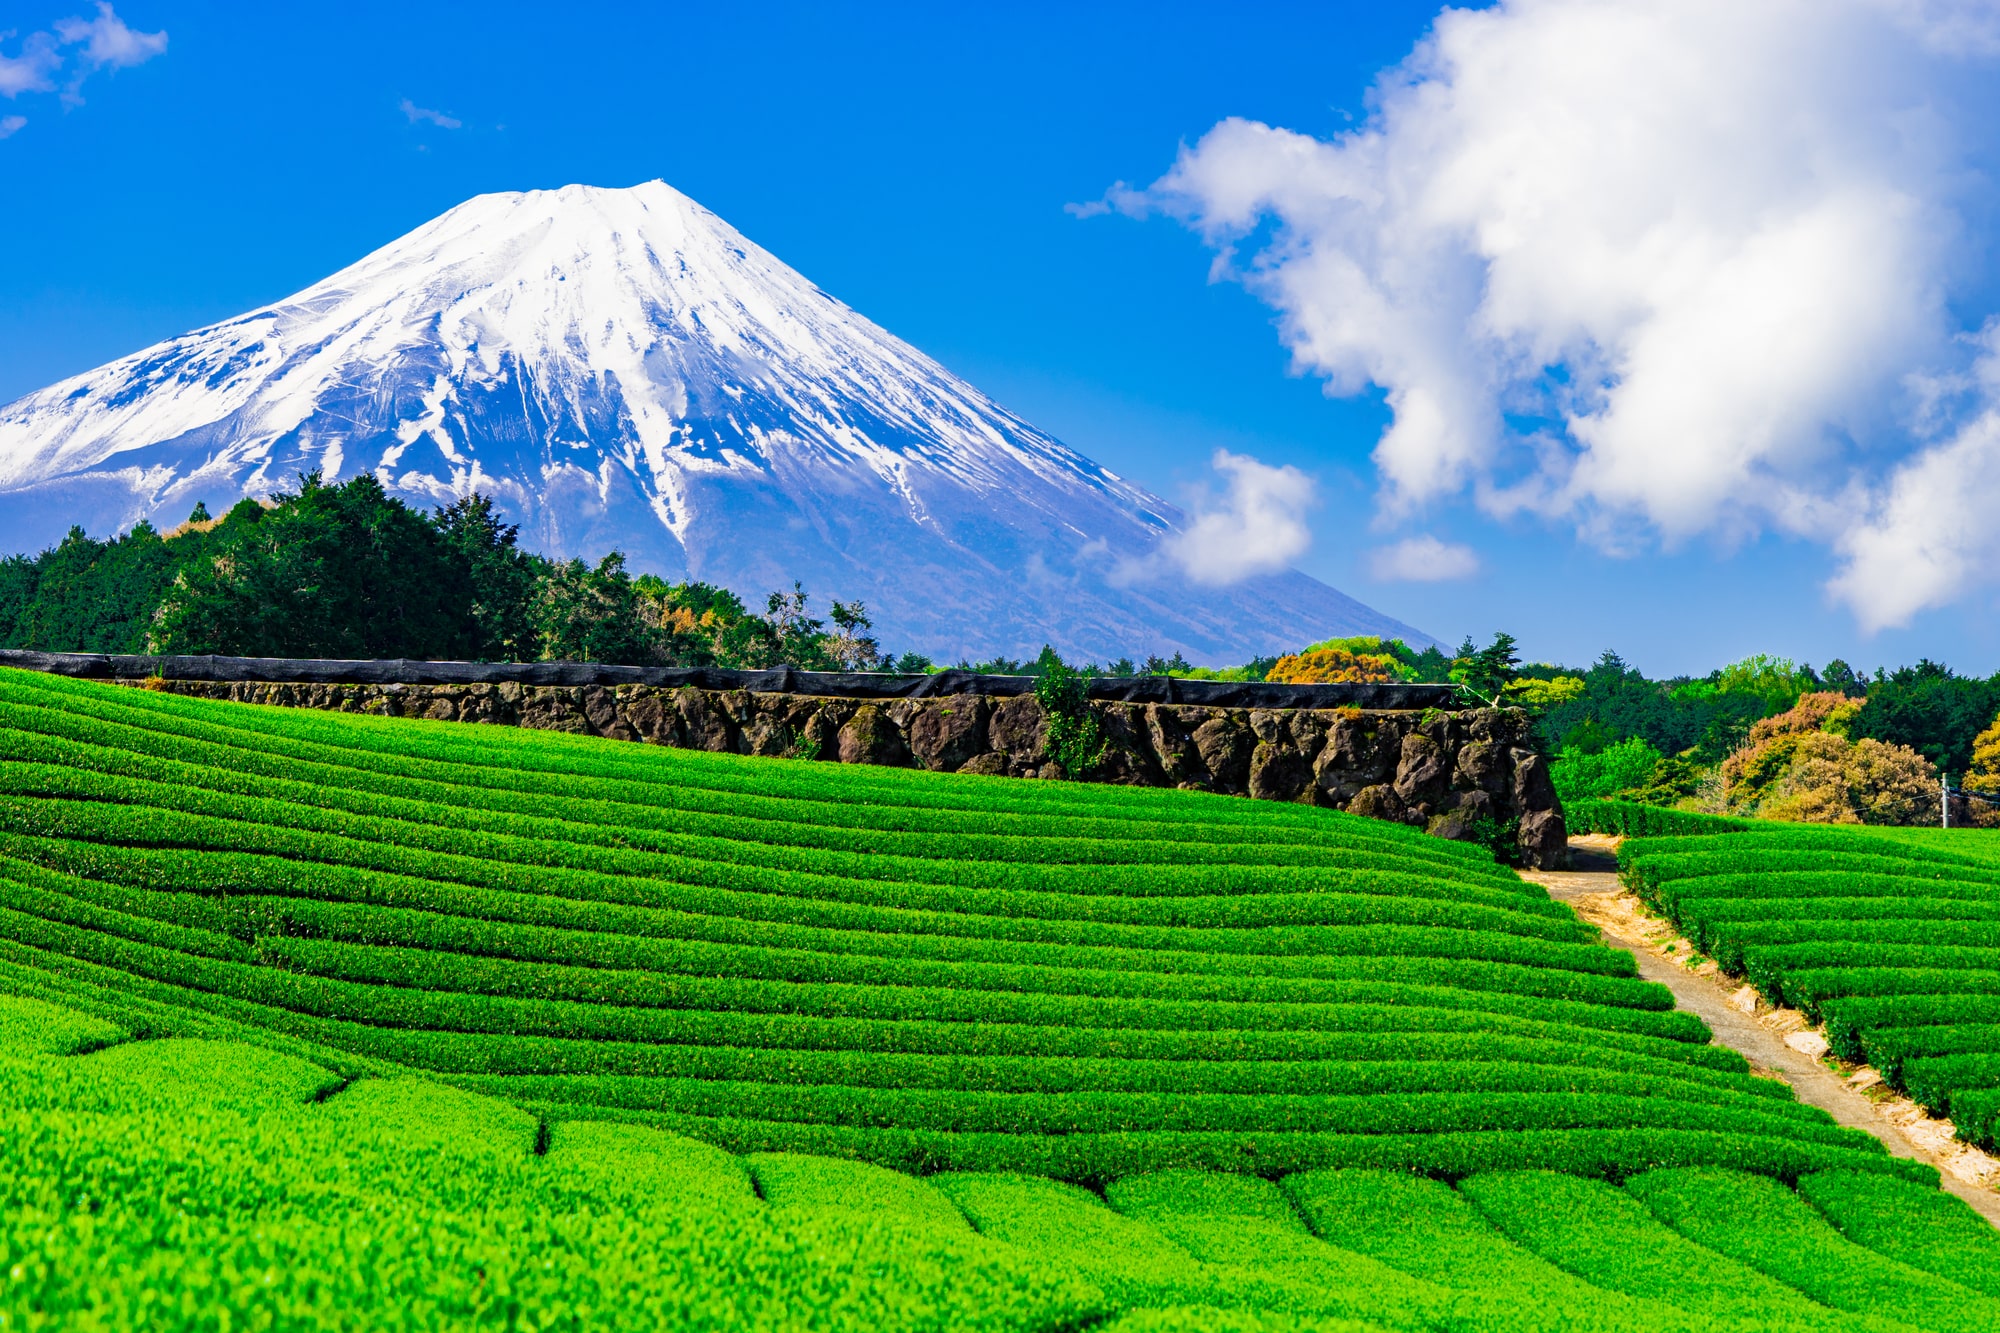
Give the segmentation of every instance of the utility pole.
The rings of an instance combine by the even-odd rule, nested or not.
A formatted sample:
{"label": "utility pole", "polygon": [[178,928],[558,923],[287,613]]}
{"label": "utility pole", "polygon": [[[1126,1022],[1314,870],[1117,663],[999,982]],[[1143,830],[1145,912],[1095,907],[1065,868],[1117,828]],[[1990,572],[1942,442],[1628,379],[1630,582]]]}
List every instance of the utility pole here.
{"label": "utility pole", "polygon": [[1940,770],[1941,814],[1941,828],[1949,830],[1949,805],[1950,791],[1948,783],[1948,777],[1944,771]]}

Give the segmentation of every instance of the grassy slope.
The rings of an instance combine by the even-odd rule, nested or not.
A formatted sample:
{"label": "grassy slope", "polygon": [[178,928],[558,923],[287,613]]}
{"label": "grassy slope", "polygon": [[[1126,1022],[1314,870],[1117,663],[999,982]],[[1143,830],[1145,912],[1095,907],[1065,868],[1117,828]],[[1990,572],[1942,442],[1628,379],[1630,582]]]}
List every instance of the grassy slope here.
{"label": "grassy slope", "polygon": [[1760,1079],[1544,894],[1468,848],[1324,811],[1146,790],[1061,786],[695,754],[534,733],[251,708],[10,673],[0,677],[0,960],[49,976],[48,991],[148,1030],[250,1034],[348,1072],[427,1071],[561,1119],[610,1118],[665,1127],[739,1151],[814,1151],[920,1169],[1003,1170],[1095,1181],[1166,1167],[1403,1167],[1450,1174],[1511,1165],[1619,1174],[1638,1165],[1734,1163],[1789,1176],[1817,1167],[1896,1169],[1872,1140],[1839,1129]]}
{"label": "grassy slope", "polygon": [[[741,1156],[648,1128],[588,1121],[543,1124],[511,1104],[415,1078],[349,1080],[295,1057],[244,1043],[182,1039],[136,1041],[104,1021],[28,998],[0,996],[0,1267],[0,1328],[356,1328],[1059,1330],[1515,1330],[1756,1330],[1830,1327],[1840,1309],[1870,1333],[1993,1326],[2000,1304],[1941,1273],[1984,1285],[2000,1260],[2000,1235],[1964,1228],[1948,1197],[1881,1173],[1810,1174],[1796,1195],[1771,1179],[1712,1169],[1646,1173],[1630,1189],[1548,1172],[1492,1172],[1450,1186],[1397,1173],[1321,1170],[1276,1183],[1253,1176],[1170,1170],[1116,1181],[1103,1196],[1044,1178],[964,1172],[917,1178],[851,1160],[782,1153]],[[1911,1209],[1912,1226],[1896,1227],[1883,1210]]]}
{"label": "grassy slope", "polygon": [[[59,1003],[0,999],[0,1115],[8,1119],[0,1261],[13,1311],[114,1328],[164,1298],[194,1327],[218,1308],[270,1310],[305,1328],[360,1310],[385,1327],[465,1324],[1052,1328],[1113,1316],[1122,1328],[1527,1328],[1558,1297],[1574,1327],[1672,1328],[1660,1284],[1707,1270],[1684,1261],[1622,1284],[1578,1235],[1533,1230],[1534,1167],[1605,1177],[1725,1165],[1814,1184],[1836,1226],[1898,1271],[1993,1265],[1974,1232],[1945,1242],[1855,1229],[1849,1200],[1910,1170],[1760,1079],[1543,895],[1465,849],[1328,812],[1166,792],[1034,784],[660,751],[560,736],[246,708],[0,672],[0,990]],[[1711,1294],[1709,1327],[1809,1325],[1825,1308],[1751,1254]],[[1635,1245],[1676,1224],[1605,1184]],[[1469,1183],[1412,1198],[1376,1196],[1410,1169]],[[1446,1249],[1486,1275],[1468,1292],[1433,1262]],[[922,1183],[860,1162],[947,1173]]]}
{"label": "grassy slope", "polygon": [[1634,839],[1620,850],[1625,879],[1733,974],[1743,976],[1775,1004],[1789,1004],[1824,1022],[1837,1055],[1871,1064],[1935,1114],[1953,1118],[1962,1137],[1992,1148],[2000,1131],[2000,835],[1981,830],[1889,829],[1756,825],[1716,835]]}

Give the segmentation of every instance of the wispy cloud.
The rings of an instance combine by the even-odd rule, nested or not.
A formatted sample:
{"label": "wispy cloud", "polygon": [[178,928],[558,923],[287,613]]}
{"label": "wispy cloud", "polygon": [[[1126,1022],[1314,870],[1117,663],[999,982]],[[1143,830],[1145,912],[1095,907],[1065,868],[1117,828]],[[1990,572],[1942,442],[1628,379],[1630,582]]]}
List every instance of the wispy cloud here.
{"label": "wispy cloud", "polygon": [[1133,193],[1125,182],[1121,180],[1114,184],[1104,197],[1094,201],[1066,203],[1063,207],[1063,211],[1074,217],[1086,219],[1108,214],[1120,208],[1117,201]]}
{"label": "wispy cloud", "polygon": [[110,3],[99,0],[97,17],[93,19],[74,17],[57,21],[54,29],[64,45],[84,45],[80,58],[94,68],[121,68],[135,66],[166,52],[169,37],[164,30],[152,33],[135,31],[116,15]]}
{"label": "wispy cloud", "polygon": [[[0,50],[0,94],[12,99],[26,93],[54,90],[54,76],[63,62],[52,34],[35,31],[22,40],[20,54],[10,57]],[[12,38],[15,34],[10,31],[0,34],[0,44]]]}
{"label": "wispy cloud", "polygon": [[462,121],[439,111],[417,106],[409,98],[404,98],[398,106],[411,124],[428,123],[447,130],[461,129]]}
{"label": "wispy cloud", "polygon": [[[19,55],[9,56],[0,50],[0,94],[12,100],[24,94],[56,91],[58,76],[67,64],[71,71],[61,90],[61,102],[69,108],[82,105],[81,86],[94,72],[137,66],[167,51],[168,35],[164,30],[150,33],[134,30],[118,17],[111,4],[99,0],[96,18],[73,16],[56,21],[52,31],[36,31],[23,38]],[[13,135],[26,125],[26,118],[15,114],[0,121],[0,140]],[[0,33],[0,44],[13,36],[12,31]]]}
{"label": "wispy cloud", "polygon": [[1443,542],[1434,536],[1421,535],[1375,550],[1371,558],[1372,573],[1377,580],[1428,582],[1447,581],[1469,577],[1480,569],[1478,557],[1468,546]]}

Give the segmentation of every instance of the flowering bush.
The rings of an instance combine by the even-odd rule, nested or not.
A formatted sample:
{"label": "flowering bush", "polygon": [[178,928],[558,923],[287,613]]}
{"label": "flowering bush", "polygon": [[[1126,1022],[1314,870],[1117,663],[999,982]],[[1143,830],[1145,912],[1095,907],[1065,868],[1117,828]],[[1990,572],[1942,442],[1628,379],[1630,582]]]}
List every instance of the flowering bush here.
{"label": "flowering bush", "polygon": [[1280,657],[1265,678],[1274,683],[1316,684],[1323,683],[1391,683],[1403,678],[1395,657],[1385,654],[1359,653],[1338,647],[1319,647]]}
{"label": "flowering bush", "polygon": [[1747,743],[1724,761],[1722,775],[1725,801],[1729,811],[1766,818],[1802,822],[1889,824],[1928,823],[1938,818],[1937,772],[1933,764],[1912,749],[1871,739],[1851,740],[1848,733],[1862,705],[1837,692],[1803,694],[1792,709],[1754,724]]}
{"label": "flowering bush", "polygon": [[[1994,724],[1978,734],[1973,743],[1972,762],[1962,781],[1963,790],[2000,798],[2000,718],[1996,718]],[[1984,801],[1973,800],[1965,803],[1969,808],[1966,812],[1971,824],[1986,826],[2000,825],[2000,807]],[[1955,823],[1960,814],[1955,808],[1953,816]]]}

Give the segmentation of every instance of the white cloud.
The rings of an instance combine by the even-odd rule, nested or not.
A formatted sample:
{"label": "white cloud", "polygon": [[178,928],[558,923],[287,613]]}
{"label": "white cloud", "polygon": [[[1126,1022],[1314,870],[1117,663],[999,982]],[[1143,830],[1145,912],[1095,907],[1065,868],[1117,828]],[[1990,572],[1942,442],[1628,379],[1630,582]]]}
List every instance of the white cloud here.
{"label": "white cloud", "polygon": [[[12,58],[0,53],[0,93],[12,99],[24,93],[54,91],[55,77],[65,63],[62,48],[80,46],[73,71],[62,91],[61,101],[68,106],[81,105],[80,89],[89,75],[101,69],[115,69],[139,65],[167,50],[167,32],[144,33],[131,29],[116,15],[111,4],[99,0],[97,18],[70,17],[55,22],[53,32],[34,32],[23,39],[21,54]],[[11,117],[17,123],[0,138],[17,131],[26,121]],[[0,32],[0,41],[13,35]]]}
{"label": "white cloud", "polygon": [[28,122],[26,116],[16,115],[0,116],[0,141],[10,137],[25,127]]}
{"label": "white cloud", "polygon": [[[1731,542],[1770,528],[1834,543],[1850,561],[1836,588],[1868,623],[1888,623],[1912,594],[1883,562],[1911,557],[1884,533],[1921,533],[1936,551],[1970,552],[1973,533],[1953,526],[1918,464],[1885,480],[1882,462],[1914,448],[1926,382],[1947,382],[1968,359],[1951,314],[1972,272],[1971,206],[1987,186],[1973,159],[1991,143],[1992,56],[2000,51],[2000,7],[1935,0],[1506,0],[1489,10],[1445,10],[1411,58],[1383,77],[1367,124],[1325,140],[1237,118],[1218,124],[1145,191],[1113,188],[1105,203],[1128,212],[1165,211],[1200,231],[1218,251],[1216,274],[1239,279],[1274,308],[1297,366],[1342,395],[1379,385],[1394,414],[1375,450],[1387,520],[1467,492],[1496,516],[1526,510],[1573,522],[1587,539],[1619,551],[1706,534]],[[1953,597],[1941,582],[1923,605]],[[1978,448],[1960,434],[1943,450]]]}
{"label": "white cloud", "polygon": [[403,98],[398,107],[404,113],[411,125],[426,122],[447,130],[454,130],[461,127],[462,121],[438,111],[416,106],[409,98]]}
{"label": "white cloud", "polygon": [[1974,341],[1985,350],[1964,382],[1954,387],[1973,395],[1982,407],[1946,439],[1916,454],[1895,471],[1863,518],[1844,531],[1836,542],[1845,563],[1829,584],[1830,592],[1852,607],[1866,630],[1905,625],[1921,610],[1951,603],[1992,578],[2000,561],[2000,407],[2000,319],[1994,319]]}
{"label": "white cloud", "polygon": [[115,13],[112,5],[104,0],[98,0],[96,19],[76,17],[60,20],[53,26],[64,45],[84,44],[83,59],[96,68],[121,68],[135,66],[165,52],[168,42],[167,32],[144,33],[131,29]]}
{"label": "white cloud", "polygon": [[1314,481],[1295,467],[1266,465],[1253,458],[1218,449],[1211,460],[1215,469],[1229,480],[1224,495],[1201,497],[1187,527],[1165,540],[1163,552],[1180,570],[1197,583],[1218,587],[1286,568],[1309,548],[1312,536],[1303,516],[1317,501]]}
{"label": "white cloud", "polygon": [[[61,64],[61,58],[51,34],[36,32],[23,39],[20,55],[10,57],[0,52],[0,94],[12,99],[24,93],[53,90],[53,77]],[[14,33],[0,33],[0,42],[11,38]]]}
{"label": "white cloud", "polygon": [[1433,536],[1422,534],[1372,552],[1371,567],[1375,579],[1387,581],[1446,581],[1469,577],[1481,567],[1477,556],[1468,546],[1446,543]]}

